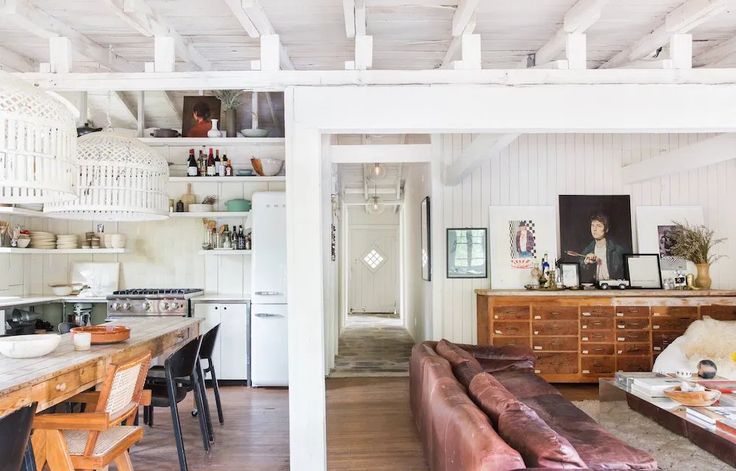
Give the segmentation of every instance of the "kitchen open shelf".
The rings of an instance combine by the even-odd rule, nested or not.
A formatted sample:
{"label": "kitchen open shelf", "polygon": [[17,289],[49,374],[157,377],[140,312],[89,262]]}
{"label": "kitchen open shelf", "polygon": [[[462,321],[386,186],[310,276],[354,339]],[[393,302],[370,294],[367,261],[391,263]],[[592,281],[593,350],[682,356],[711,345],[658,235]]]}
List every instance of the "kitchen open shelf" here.
{"label": "kitchen open shelf", "polygon": [[221,211],[219,212],[178,212],[170,213],[171,218],[243,218],[247,217],[251,213],[247,212],[225,211]]}
{"label": "kitchen open shelf", "polygon": [[151,146],[191,146],[195,147],[202,146],[250,145],[285,145],[285,138],[281,137],[249,138],[245,137],[223,138],[164,138],[144,137],[138,139],[142,142]]}
{"label": "kitchen open shelf", "polygon": [[88,249],[45,249],[23,248],[0,247],[0,253],[21,254],[51,254],[55,255],[72,254],[122,254],[127,253],[128,250],[124,248],[110,248]]}
{"label": "kitchen open shelf", "polygon": [[7,214],[14,215],[22,217],[37,217],[42,218],[47,216],[42,212],[44,211],[32,210],[23,208],[3,206],[0,206],[0,214]]}
{"label": "kitchen open shelf", "polygon": [[218,177],[198,177],[176,176],[169,177],[169,182],[183,182],[196,184],[197,183],[245,183],[276,182],[286,182],[286,176],[274,176],[270,177],[254,176],[240,176]]}
{"label": "kitchen open shelf", "polygon": [[211,256],[247,256],[251,255],[252,251],[250,250],[243,250],[221,249],[213,249],[211,250],[201,250],[197,253],[200,255]]}

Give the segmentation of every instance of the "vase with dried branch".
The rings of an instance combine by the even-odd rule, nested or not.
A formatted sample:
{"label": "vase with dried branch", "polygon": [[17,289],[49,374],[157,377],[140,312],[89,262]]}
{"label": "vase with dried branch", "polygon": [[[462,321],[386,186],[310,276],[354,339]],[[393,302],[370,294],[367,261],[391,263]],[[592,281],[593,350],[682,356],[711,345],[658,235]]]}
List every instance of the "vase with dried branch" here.
{"label": "vase with dried branch", "polygon": [[222,127],[226,130],[227,137],[235,137],[237,132],[236,115],[236,110],[242,103],[242,96],[245,92],[242,90],[220,90],[215,92],[215,96],[221,101],[222,107],[224,114],[224,123]]}
{"label": "vase with dried branch", "polygon": [[712,282],[709,272],[709,267],[724,256],[713,254],[713,248],[727,239],[723,238],[715,238],[715,231],[703,225],[698,225],[692,226],[686,223],[674,222],[675,226],[671,233],[673,244],[671,250],[673,255],[684,259],[690,261],[696,265],[697,271],[697,275],[695,281],[695,286],[704,289],[710,289]]}

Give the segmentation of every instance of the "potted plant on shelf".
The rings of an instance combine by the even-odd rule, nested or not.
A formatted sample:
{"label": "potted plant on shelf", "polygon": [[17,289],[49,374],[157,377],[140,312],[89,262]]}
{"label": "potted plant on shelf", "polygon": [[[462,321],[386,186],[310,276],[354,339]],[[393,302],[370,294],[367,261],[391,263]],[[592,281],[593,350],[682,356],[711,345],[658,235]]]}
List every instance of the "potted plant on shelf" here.
{"label": "potted plant on shelf", "polygon": [[224,114],[224,123],[222,126],[225,130],[228,137],[235,137],[237,132],[236,119],[236,110],[241,104],[241,97],[244,92],[243,90],[220,90],[215,92],[215,96],[221,101]]}
{"label": "potted plant on shelf", "polygon": [[689,224],[685,223],[674,222],[675,227],[672,233],[673,246],[672,247],[672,255],[690,261],[696,265],[697,273],[694,283],[697,288],[706,289],[710,289],[712,281],[709,272],[710,266],[722,257],[721,255],[716,255],[712,252],[714,247],[727,239],[723,238],[714,238],[714,231],[703,225],[690,226]]}

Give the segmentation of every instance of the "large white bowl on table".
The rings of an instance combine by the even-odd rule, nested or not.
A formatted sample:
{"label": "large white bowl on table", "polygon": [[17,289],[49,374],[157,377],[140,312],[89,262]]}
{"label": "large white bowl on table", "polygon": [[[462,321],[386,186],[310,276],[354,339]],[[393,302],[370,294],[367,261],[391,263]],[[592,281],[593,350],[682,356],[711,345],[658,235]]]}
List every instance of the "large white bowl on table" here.
{"label": "large white bowl on table", "polygon": [[34,335],[23,335],[0,338],[0,354],[11,358],[20,359],[37,358],[48,354],[55,350],[58,346],[62,337],[57,334],[36,334]]}

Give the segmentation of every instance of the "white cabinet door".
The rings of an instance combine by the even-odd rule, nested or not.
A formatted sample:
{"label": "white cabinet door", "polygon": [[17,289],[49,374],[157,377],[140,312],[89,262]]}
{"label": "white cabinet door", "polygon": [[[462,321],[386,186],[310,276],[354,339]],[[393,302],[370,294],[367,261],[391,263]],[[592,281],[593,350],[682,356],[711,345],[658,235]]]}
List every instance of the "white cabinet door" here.
{"label": "white cabinet door", "polygon": [[248,380],[248,334],[247,329],[248,313],[246,304],[216,304],[216,308],[220,313],[221,324],[219,332],[220,354],[220,367],[217,371],[218,379],[229,380]]}
{"label": "white cabinet door", "polygon": [[253,386],[288,386],[288,340],[287,305],[270,305],[266,304],[258,305],[252,304],[251,309],[251,382]]}
{"label": "white cabinet door", "polygon": [[[221,311],[218,304],[211,304],[197,303],[195,306],[195,317],[204,319],[208,325],[213,326],[222,323]],[[222,324],[219,330],[218,339],[216,342],[212,359],[216,373],[220,378],[221,364],[221,339],[223,328]],[[205,326],[201,330],[205,332]]]}

